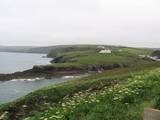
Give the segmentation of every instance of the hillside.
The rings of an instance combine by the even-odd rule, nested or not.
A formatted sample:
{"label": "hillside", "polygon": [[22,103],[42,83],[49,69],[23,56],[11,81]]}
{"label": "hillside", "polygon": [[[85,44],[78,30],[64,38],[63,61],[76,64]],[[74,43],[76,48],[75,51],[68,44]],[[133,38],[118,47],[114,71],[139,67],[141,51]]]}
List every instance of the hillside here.
{"label": "hillside", "polygon": [[[67,50],[68,51],[72,51],[76,50],[77,51],[81,51],[81,50],[83,51],[88,49],[92,50],[90,49],[94,50],[92,49],[97,49],[98,46],[104,46],[110,49],[110,48],[115,49],[124,48],[128,49],[127,48],[131,49],[128,47],[117,46],[101,45],[58,45],[54,46],[49,46],[43,47],[45,46],[40,47],[36,46],[0,46],[0,52],[18,52],[33,53],[43,53],[48,54],[49,57],[55,57],[57,50],[58,52],[62,51],[62,52]],[[144,48],[144,50],[154,50],[156,49],[152,49]]]}
{"label": "hillside", "polygon": [[[27,120],[86,120],[117,120],[131,120],[129,119],[138,120],[142,120],[143,110],[144,107],[154,107],[154,100],[159,93],[160,89],[159,90],[160,71],[159,73],[160,62],[150,60],[149,58],[142,57],[138,55],[144,55],[146,56],[151,54],[154,51],[150,49],[132,48],[127,47],[105,46],[86,46],[83,45],[79,46],[64,46],[60,48],[58,47],[53,50],[53,49],[49,52],[48,56],[55,58],[50,65],[44,66],[38,66],[31,70],[31,74],[37,75],[37,73],[41,75],[47,74],[53,75],[66,72],[71,75],[79,73],[81,74],[89,72],[90,76],[75,80],[55,85],[51,85],[31,93],[10,103],[5,104],[0,106],[0,118],[16,120],[22,119]],[[106,53],[100,53],[100,51],[106,49],[112,52]]]}
{"label": "hillside", "polygon": [[[44,47],[43,45],[43,47],[33,46],[0,46],[0,52],[18,52],[33,53],[44,53],[46,54],[57,51],[62,51],[66,49],[70,49],[71,47],[71,49],[76,47],[77,48],[79,46],[83,46],[83,45],[56,45],[58,46],[48,46]],[[89,46],[88,45],[84,45],[85,46]],[[90,46],[91,46],[93,45],[89,45]]]}
{"label": "hillside", "polygon": [[53,46],[43,47],[29,46],[0,46],[0,52],[15,52],[30,53],[45,53],[46,54],[50,52],[51,50],[59,48],[61,46]]}

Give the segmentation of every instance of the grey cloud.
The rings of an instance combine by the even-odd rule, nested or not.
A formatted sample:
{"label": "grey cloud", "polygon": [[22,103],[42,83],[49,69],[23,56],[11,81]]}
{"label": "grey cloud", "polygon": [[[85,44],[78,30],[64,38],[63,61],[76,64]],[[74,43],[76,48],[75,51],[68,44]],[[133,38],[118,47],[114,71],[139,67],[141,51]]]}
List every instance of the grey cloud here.
{"label": "grey cloud", "polygon": [[5,45],[43,45],[66,44],[88,44],[92,43],[97,44],[116,44],[132,46],[145,47],[160,47],[160,15],[159,17],[160,11],[160,2],[156,0],[98,0],[0,0],[0,44]]}

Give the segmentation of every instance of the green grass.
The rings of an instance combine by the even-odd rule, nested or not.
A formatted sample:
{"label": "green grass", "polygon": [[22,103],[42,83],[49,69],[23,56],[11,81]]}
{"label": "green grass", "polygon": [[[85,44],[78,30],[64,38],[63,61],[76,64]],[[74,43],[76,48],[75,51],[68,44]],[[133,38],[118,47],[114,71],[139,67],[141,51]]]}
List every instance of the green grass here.
{"label": "green grass", "polygon": [[117,50],[113,50],[111,54],[100,54],[99,51],[88,50],[84,51],[75,51],[59,53],[58,56],[63,56],[63,59],[66,61],[63,63],[54,63],[53,66],[58,67],[70,67],[68,66],[77,67],[84,67],[92,65],[107,65],[114,64],[127,65],[131,65],[136,63],[139,62],[139,63],[142,62],[142,63],[148,61],[139,57],[139,55],[143,54],[144,55],[149,55],[151,52],[151,50],[140,49],[132,48],[121,48],[122,52],[120,52],[116,49]]}
{"label": "green grass", "polygon": [[87,56],[73,59],[75,60],[75,61],[81,64],[86,64],[84,65],[89,64],[95,64],[93,65],[98,64],[107,64],[120,63],[124,63],[125,62],[125,58],[120,56],[117,56],[113,54],[104,54],[94,53]]}
{"label": "green grass", "polygon": [[33,117],[29,117],[26,119],[31,120],[35,120],[44,119],[51,120],[55,119],[66,120],[142,120],[143,118],[143,111],[144,107],[146,107],[151,106],[151,102],[160,92],[160,87],[159,89],[160,81],[160,68],[149,72],[145,72],[142,74],[131,77],[124,83],[126,84],[117,84],[116,86],[109,88],[105,87],[104,89],[98,91],[90,92],[91,91],[80,92],[76,94],[71,98],[68,98],[58,105],[53,107],[50,107],[47,109],[42,113],[37,114]]}
{"label": "green grass", "polygon": [[120,50],[123,50],[121,51],[129,54],[140,55],[149,55],[154,51],[149,49],[133,48],[123,48]]}
{"label": "green grass", "polygon": [[52,64],[48,65],[51,66],[59,68],[68,68],[73,67],[77,68],[82,67],[81,64],[77,63],[57,63],[56,64]]}

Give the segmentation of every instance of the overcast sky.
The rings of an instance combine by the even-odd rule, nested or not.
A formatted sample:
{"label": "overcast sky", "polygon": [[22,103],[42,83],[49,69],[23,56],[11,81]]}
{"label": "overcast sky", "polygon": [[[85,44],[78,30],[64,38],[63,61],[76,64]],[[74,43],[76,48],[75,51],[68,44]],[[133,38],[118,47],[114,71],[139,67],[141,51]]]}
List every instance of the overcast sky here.
{"label": "overcast sky", "polygon": [[38,45],[42,46],[44,45],[71,44],[103,44],[122,45],[142,47],[160,47],[160,0],[0,0],[0,45]]}

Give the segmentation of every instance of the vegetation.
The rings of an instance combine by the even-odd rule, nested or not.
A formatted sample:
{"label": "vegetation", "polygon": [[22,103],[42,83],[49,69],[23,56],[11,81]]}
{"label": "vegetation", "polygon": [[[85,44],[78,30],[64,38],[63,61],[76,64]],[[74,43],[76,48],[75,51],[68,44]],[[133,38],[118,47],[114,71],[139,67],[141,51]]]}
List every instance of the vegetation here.
{"label": "vegetation", "polygon": [[155,106],[154,104],[155,109],[159,109],[160,111],[160,94],[156,96],[158,97],[155,98],[155,104],[154,102]]}
{"label": "vegetation", "polygon": [[160,93],[160,87],[159,89],[160,81],[159,83],[160,73],[160,69],[157,69],[140,75],[136,75],[127,79],[124,84],[119,83],[115,85],[110,88],[106,87],[103,87],[103,89],[96,91],[92,91],[88,90],[74,94],[72,98],[65,98],[63,102],[58,104],[57,106],[47,108],[43,113],[42,113],[35,115],[37,116],[25,118],[29,120],[41,119],[54,120],[52,119],[75,120],[85,120],[83,119],[90,120],[99,120],[104,119],[109,120],[113,119],[114,120],[118,119],[123,120],[127,120],[131,119],[134,120],[138,120],[143,119],[142,112],[143,112],[144,102],[147,106],[151,105],[150,103],[153,97]]}
{"label": "vegetation", "polygon": [[124,47],[104,46],[112,50],[112,54],[100,54],[98,51],[102,49],[97,46],[82,46],[72,46],[57,48],[50,52],[47,56],[54,57],[61,57],[53,64],[48,65],[53,66],[59,68],[83,68],[91,66],[106,65],[119,64],[121,67],[110,70],[104,71],[103,69],[101,73],[96,73],[92,74],[88,77],[83,78],[49,86],[33,92],[29,94],[10,103],[5,104],[0,106],[0,118],[3,117],[3,119],[10,120],[10,119],[17,120],[21,119],[28,120],[95,120],[142,120],[143,108],[146,107],[152,107],[157,106],[160,104],[155,100],[160,101],[157,97],[160,93],[159,83],[160,77],[160,63],[149,59],[139,57],[139,55],[148,55],[154,51],[149,49],[130,48]]}
{"label": "vegetation", "polygon": [[[124,48],[111,47],[109,48],[113,51],[112,52],[111,54],[101,54],[98,52],[102,49],[95,47],[89,47],[87,46],[86,48],[81,46],[82,47],[74,47],[68,48],[68,50],[63,49],[60,51],[52,52],[48,54],[54,54],[53,56],[57,55],[58,60],[53,61],[53,66],[58,67],[67,67],[71,66],[76,67],[84,67],[92,65],[105,65],[118,64],[122,66],[125,66],[132,65],[138,62],[139,63],[147,62],[146,58],[145,60],[139,57],[139,55],[147,55],[151,54],[152,50],[146,49],[131,48],[127,48],[123,47]],[[121,51],[121,52],[119,51],[120,49]],[[108,48],[107,46],[106,48]]]}

